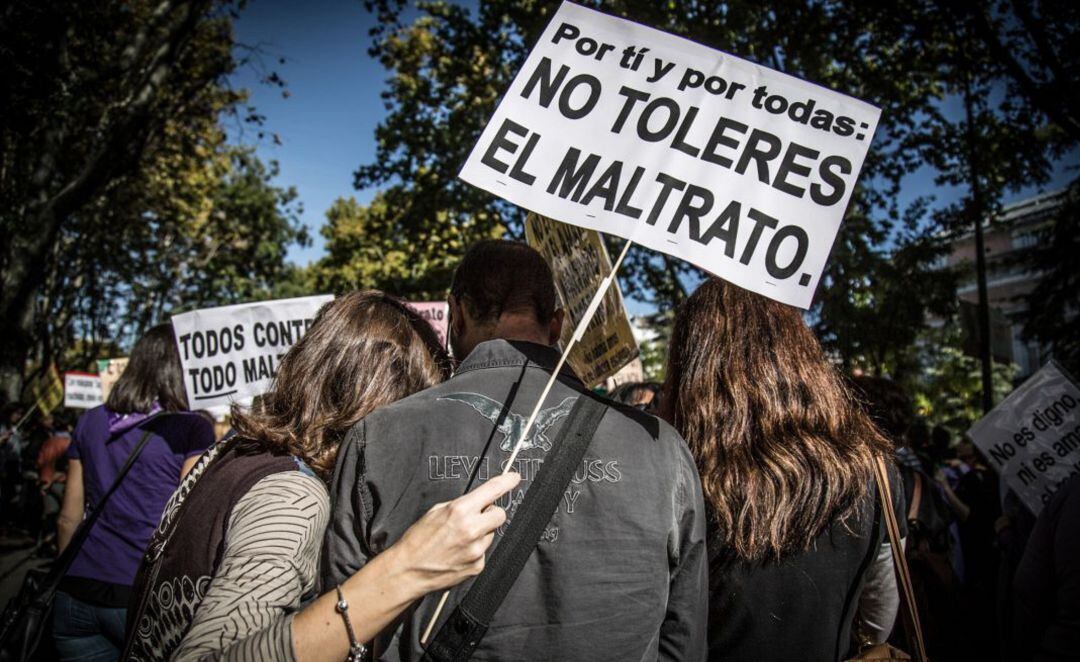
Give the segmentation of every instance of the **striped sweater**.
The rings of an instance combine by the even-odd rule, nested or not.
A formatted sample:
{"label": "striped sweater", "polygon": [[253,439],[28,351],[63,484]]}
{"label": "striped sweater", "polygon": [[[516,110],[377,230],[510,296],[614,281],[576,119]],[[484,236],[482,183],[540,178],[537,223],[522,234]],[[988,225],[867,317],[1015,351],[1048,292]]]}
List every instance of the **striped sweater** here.
{"label": "striped sweater", "polygon": [[311,594],[315,585],[319,550],[328,519],[329,505],[327,490],[318,479],[300,472],[272,474],[263,479],[239,501],[231,516],[225,554],[221,564],[197,610],[191,626],[181,642],[173,660],[295,660],[292,639],[292,615],[299,607],[303,596]]}
{"label": "striped sweater", "polygon": [[[233,454],[222,450],[222,443],[209,450],[181,484],[164,511],[162,521],[140,574],[147,573],[141,610],[129,613],[127,660],[293,660],[292,617],[304,598],[313,595],[319,550],[329,515],[329,500],[325,485],[302,464],[267,460],[278,469],[251,477],[249,486],[233,485],[234,502],[224,521],[212,512],[221,508],[216,500],[206,503],[206,489],[228,478],[235,480],[245,473],[213,476],[215,457]],[[176,571],[178,561],[165,561],[174,569],[158,575],[151,572],[153,561],[164,553],[166,558],[181,559],[191,552],[199,559],[210,553],[215,560],[211,576],[202,572]],[[212,567],[205,562],[187,563],[188,568]],[[224,523],[224,539],[213,533]]]}

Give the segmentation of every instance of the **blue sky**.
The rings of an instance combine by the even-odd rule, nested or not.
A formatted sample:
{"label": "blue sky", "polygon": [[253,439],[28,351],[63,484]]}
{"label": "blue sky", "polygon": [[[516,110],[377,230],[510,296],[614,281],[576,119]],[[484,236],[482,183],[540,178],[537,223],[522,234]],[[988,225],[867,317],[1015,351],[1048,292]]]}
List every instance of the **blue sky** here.
{"label": "blue sky", "polygon": [[[303,208],[302,221],[309,227],[314,241],[312,246],[292,249],[288,259],[304,265],[323,254],[323,242],[317,231],[325,221],[325,212],[337,197],[355,196],[362,203],[369,201],[375,190],[356,191],[353,187],[353,173],[359,165],[372,161],[375,154],[374,128],[386,113],[380,94],[388,73],[367,54],[372,17],[363,8],[361,0],[313,0],[307,3],[282,0],[251,0],[236,23],[237,42],[263,49],[266,66],[285,78],[289,95],[286,99],[279,89],[259,83],[260,74],[248,66],[238,71],[232,81],[235,86],[249,88],[255,108],[267,118],[265,129],[280,136],[281,146],[266,140],[258,141],[250,128],[233,139],[254,144],[263,160],[277,160],[280,165],[279,186],[296,186]],[[962,191],[937,189],[927,168],[906,179],[901,201],[925,194],[935,194],[940,205],[955,199]],[[1070,174],[1062,164],[1045,190],[1060,188],[1067,182]],[[1033,188],[1007,195],[1005,202],[1021,199],[1039,191]],[[286,58],[284,65],[278,65],[278,57]]]}
{"label": "blue sky", "polygon": [[[316,230],[325,222],[325,212],[337,197],[355,196],[360,202],[368,202],[375,191],[356,191],[353,187],[353,173],[358,166],[371,160],[375,152],[374,129],[385,113],[380,95],[387,72],[367,54],[368,30],[373,20],[358,0],[314,0],[310,2],[292,2],[281,0],[252,0],[243,11],[235,27],[237,42],[263,50],[266,67],[278,72],[287,82],[288,98],[273,86],[260,84],[260,73],[250,66],[239,69],[232,81],[235,86],[249,88],[254,107],[267,118],[264,130],[278,134],[282,144],[277,146],[267,139],[258,141],[252,128],[244,128],[244,135],[233,138],[256,144],[259,155],[265,160],[277,160],[281,168],[277,184],[296,187],[304,209],[302,219],[311,231],[314,242],[309,248],[293,248],[288,258],[303,265],[323,254],[322,239]],[[278,57],[286,58],[285,65],[278,64]]]}

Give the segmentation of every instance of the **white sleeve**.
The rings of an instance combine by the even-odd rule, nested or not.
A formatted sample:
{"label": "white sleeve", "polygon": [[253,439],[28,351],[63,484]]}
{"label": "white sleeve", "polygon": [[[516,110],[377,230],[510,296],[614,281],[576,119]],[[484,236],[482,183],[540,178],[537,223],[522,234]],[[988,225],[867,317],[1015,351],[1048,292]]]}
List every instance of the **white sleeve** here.
{"label": "white sleeve", "polygon": [[[856,630],[861,634],[869,638],[872,644],[884,643],[891,633],[899,610],[900,600],[893,560],[891,543],[887,540],[879,545],[876,557],[868,569],[858,604]],[[901,547],[905,539],[901,539]]]}

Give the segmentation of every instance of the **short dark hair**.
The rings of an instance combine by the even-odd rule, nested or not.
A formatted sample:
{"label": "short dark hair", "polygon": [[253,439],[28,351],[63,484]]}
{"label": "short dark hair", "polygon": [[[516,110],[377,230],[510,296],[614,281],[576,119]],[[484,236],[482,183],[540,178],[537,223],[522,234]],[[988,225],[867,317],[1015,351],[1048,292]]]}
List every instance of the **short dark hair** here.
{"label": "short dark hair", "polygon": [[186,411],[188,407],[180,359],[173,328],[169,322],[151,328],[138,340],[132,350],[127,366],[110,391],[106,404],[107,409],[121,414],[149,412],[156,399],[165,411]]}
{"label": "short dark hair", "polygon": [[615,387],[608,395],[609,399],[613,400],[622,404],[629,405],[638,399],[640,395],[647,393],[651,393],[654,398],[658,398],[661,388],[659,384],[652,382],[626,382]]}
{"label": "short dark hair", "polygon": [[450,291],[467,309],[470,315],[481,322],[496,320],[505,312],[531,311],[539,323],[548,324],[556,311],[556,295],[552,272],[547,262],[536,250],[524,243],[505,240],[484,240],[471,245],[454,273]]}
{"label": "short dark hair", "polygon": [[904,388],[891,379],[866,375],[850,376],[849,382],[855,395],[865,411],[882,432],[896,445],[905,445],[905,436],[915,421],[915,412],[914,403]]}

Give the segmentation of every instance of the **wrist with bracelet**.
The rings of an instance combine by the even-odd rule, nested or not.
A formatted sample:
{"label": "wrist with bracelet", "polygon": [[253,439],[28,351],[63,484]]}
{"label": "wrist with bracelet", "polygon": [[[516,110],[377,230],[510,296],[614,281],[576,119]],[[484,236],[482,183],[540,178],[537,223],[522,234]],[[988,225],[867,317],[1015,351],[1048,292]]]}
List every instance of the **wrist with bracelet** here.
{"label": "wrist with bracelet", "polygon": [[340,585],[336,587],[337,599],[335,610],[342,616],[349,640],[349,651],[346,657],[346,662],[360,662],[366,658],[367,649],[363,644],[358,641],[348,613],[349,605],[343,595]]}

